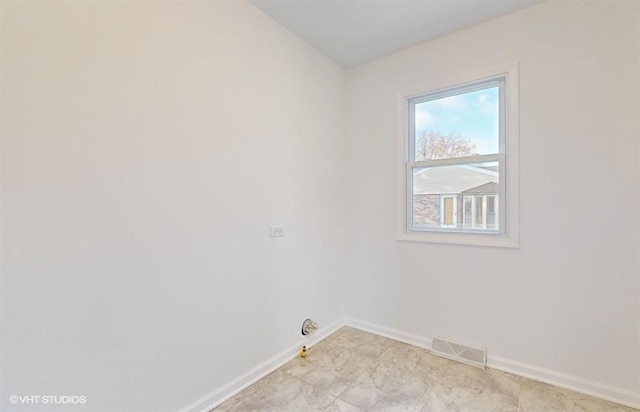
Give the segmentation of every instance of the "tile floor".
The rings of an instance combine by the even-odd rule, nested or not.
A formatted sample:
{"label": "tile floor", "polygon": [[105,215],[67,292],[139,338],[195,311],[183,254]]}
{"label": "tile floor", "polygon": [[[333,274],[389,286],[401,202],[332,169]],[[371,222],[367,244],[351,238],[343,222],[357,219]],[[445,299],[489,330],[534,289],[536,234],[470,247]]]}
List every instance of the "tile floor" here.
{"label": "tile floor", "polygon": [[553,411],[636,412],[636,410],[570,391],[491,369],[482,370],[434,356],[426,350],[345,326],[310,349],[306,359],[296,358],[218,407],[214,412],[247,411],[302,412],[315,411],[338,412],[377,411],[491,411],[548,412]]}

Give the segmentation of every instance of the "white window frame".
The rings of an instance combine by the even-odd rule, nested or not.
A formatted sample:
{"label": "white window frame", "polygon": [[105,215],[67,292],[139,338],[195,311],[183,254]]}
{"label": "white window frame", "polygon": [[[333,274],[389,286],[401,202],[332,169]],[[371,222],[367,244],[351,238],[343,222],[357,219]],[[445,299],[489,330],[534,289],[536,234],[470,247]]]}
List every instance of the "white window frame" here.
{"label": "white window frame", "polygon": [[[400,119],[398,134],[398,193],[397,197],[398,221],[398,240],[404,241],[427,242],[519,248],[519,167],[518,163],[519,153],[518,63],[513,63],[478,74],[429,83],[398,93],[398,115]],[[500,116],[502,135],[500,141],[500,153],[493,155],[482,155],[461,159],[441,159],[434,161],[415,161],[413,126],[410,121],[410,105],[420,101],[420,98],[427,96],[427,100],[432,99],[440,93],[445,96],[479,89],[481,84],[496,79],[504,79],[504,83],[501,87],[500,99],[504,99]],[[499,212],[499,231],[452,229],[444,227],[425,230],[412,228],[413,169],[417,167],[431,167],[435,165],[488,162],[497,161],[499,165],[500,187],[496,208]],[[461,222],[463,217],[458,217]]]}

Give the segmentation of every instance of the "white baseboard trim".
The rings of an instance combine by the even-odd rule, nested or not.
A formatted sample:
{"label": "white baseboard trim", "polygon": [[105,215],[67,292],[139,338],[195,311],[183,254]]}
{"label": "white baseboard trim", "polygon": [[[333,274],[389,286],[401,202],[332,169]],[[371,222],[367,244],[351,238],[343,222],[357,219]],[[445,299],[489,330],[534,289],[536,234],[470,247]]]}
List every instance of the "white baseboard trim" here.
{"label": "white baseboard trim", "polygon": [[640,394],[633,391],[563,373],[494,356],[488,356],[487,361],[488,367],[542,382],[598,398],[616,403],[636,409],[640,409]]}
{"label": "white baseboard trim", "polygon": [[389,328],[384,327],[369,323],[353,319],[347,319],[344,325],[382,336],[405,343],[430,350],[432,341],[431,338],[426,338]]}
{"label": "white baseboard trim", "polygon": [[223,386],[218,388],[187,406],[179,411],[181,412],[207,412],[233,397],[235,395],[274,371],[298,355],[301,346],[305,344],[309,347],[313,346],[345,325],[345,321],[341,319],[325,327],[319,329],[316,334],[311,335],[306,339],[302,339],[294,345],[260,364]]}
{"label": "white baseboard trim", "polygon": [[[488,367],[549,384],[633,408],[640,409],[640,393],[585,379],[575,376],[502,358],[488,355],[487,362]],[[409,344],[430,350],[432,339],[365,322],[347,318],[345,325]]]}

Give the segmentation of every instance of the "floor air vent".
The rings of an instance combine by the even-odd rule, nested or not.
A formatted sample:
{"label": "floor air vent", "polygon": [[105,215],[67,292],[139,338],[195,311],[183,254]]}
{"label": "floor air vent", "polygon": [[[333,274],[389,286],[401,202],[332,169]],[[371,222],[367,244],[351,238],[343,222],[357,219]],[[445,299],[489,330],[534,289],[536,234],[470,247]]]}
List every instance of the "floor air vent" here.
{"label": "floor air vent", "polygon": [[486,349],[482,348],[474,347],[456,342],[448,339],[440,338],[434,338],[432,341],[432,345],[431,352],[435,355],[484,369],[486,366]]}

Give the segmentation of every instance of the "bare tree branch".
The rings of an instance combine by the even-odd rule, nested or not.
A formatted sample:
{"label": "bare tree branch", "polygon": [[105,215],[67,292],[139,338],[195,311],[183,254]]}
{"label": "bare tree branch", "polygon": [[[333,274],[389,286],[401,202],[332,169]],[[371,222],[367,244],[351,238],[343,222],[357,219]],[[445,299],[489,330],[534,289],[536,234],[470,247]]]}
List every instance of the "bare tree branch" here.
{"label": "bare tree branch", "polygon": [[465,136],[458,134],[451,133],[447,135],[437,131],[431,130],[422,131],[416,139],[415,145],[416,153],[416,160],[429,160],[459,157],[470,156],[475,154],[476,145],[470,142],[470,140]]}

